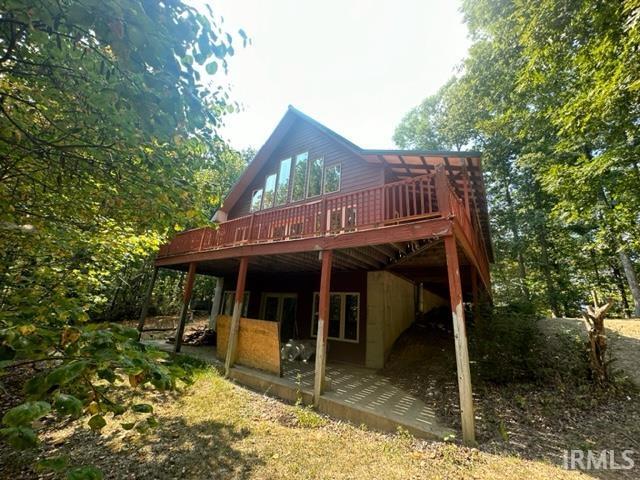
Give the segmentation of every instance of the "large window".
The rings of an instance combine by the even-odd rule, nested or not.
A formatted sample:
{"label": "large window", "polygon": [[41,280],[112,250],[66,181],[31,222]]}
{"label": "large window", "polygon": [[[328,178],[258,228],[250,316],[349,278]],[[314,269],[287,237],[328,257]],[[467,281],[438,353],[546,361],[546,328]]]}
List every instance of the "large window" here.
{"label": "large window", "polygon": [[340,163],[335,165],[327,166],[325,170],[324,183],[324,194],[329,193],[336,192],[340,190],[341,173],[341,167]]}
{"label": "large window", "polygon": [[321,157],[310,160],[308,151],[299,154],[292,158],[287,158],[280,161],[277,172],[267,175],[263,188],[254,190],[251,197],[250,212],[271,208],[285,204],[290,201],[296,202],[309,198],[316,197],[324,193],[332,193],[340,190],[341,184],[341,164],[324,167],[324,159]]}
{"label": "large window", "polygon": [[262,205],[263,189],[253,190],[252,195],[251,202],[250,211],[253,212],[260,210],[262,207]]}
{"label": "large window", "polygon": [[272,208],[274,205],[275,196],[276,180],[277,175],[275,173],[266,177],[263,198],[263,209]]}
{"label": "large window", "polygon": [[323,158],[318,158],[311,161],[309,168],[309,175],[308,182],[307,197],[312,197],[317,196],[321,194],[322,183],[323,165]]}
{"label": "large window", "polygon": [[305,190],[307,175],[308,153],[306,152],[296,156],[293,169],[292,189],[291,198],[292,202],[298,201],[304,199],[305,195]]}
{"label": "large window", "polygon": [[276,196],[275,201],[276,205],[282,205],[288,201],[289,186],[289,182],[291,169],[291,157],[281,161],[279,171],[277,183]]}
{"label": "large window", "polygon": [[[221,307],[220,314],[227,315],[232,315],[234,307],[235,301],[235,291],[224,291],[223,301]],[[248,313],[249,297],[249,292],[244,292],[243,299],[242,313],[240,314],[244,317],[247,317]]]}
{"label": "large window", "polygon": [[[360,308],[359,301],[360,297],[359,293],[341,292],[331,292],[330,297],[329,312],[328,337],[332,339],[357,343],[359,339],[359,312]],[[312,336],[317,336],[319,303],[319,293],[315,291],[314,295],[312,325]]]}

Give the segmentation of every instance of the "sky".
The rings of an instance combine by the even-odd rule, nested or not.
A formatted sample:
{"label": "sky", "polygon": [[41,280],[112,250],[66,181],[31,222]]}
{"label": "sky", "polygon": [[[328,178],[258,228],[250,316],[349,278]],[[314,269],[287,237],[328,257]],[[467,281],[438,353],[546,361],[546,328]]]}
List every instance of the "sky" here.
{"label": "sky", "polygon": [[405,114],[427,96],[436,92],[456,71],[470,44],[457,0],[218,0],[210,3],[215,12],[224,18],[223,28],[234,34],[241,27],[252,40],[252,44],[242,49],[239,37],[234,42],[236,53],[230,60],[228,74],[214,80],[229,84],[232,99],[242,104],[242,110],[228,116],[220,134],[236,149],[259,148],[266,140],[290,104],[364,148],[395,148],[392,138],[395,128]]}

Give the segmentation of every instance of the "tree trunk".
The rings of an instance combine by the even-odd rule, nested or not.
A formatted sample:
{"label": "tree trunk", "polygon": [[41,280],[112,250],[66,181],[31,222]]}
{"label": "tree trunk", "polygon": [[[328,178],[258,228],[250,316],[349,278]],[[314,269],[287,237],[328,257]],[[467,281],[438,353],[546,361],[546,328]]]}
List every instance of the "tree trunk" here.
{"label": "tree trunk", "polygon": [[626,318],[631,318],[631,311],[625,289],[624,281],[619,267],[618,267],[613,260],[610,265],[614,279],[622,300],[624,314]]}
{"label": "tree trunk", "polygon": [[602,290],[603,286],[596,255],[594,251],[590,248],[589,251],[590,257],[596,280],[596,284],[599,290]]}
{"label": "tree trunk", "polygon": [[[622,250],[619,250],[619,258],[624,270],[634,303],[634,316],[640,317],[640,287],[637,276],[635,272],[633,264],[627,253]],[[613,209],[614,207],[612,203],[609,199],[606,191],[601,184],[600,192],[603,199],[608,208]],[[616,237],[620,244],[625,244],[624,240],[618,234]]]}
{"label": "tree trunk", "polygon": [[594,307],[588,306],[582,314],[586,324],[589,339],[587,344],[590,360],[591,371],[593,379],[598,386],[604,387],[609,380],[609,375],[606,357],[607,344],[606,333],[604,322],[607,312],[614,303],[609,299],[606,304],[600,306],[595,299],[594,293]]}
{"label": "tree trunk", "polygon": [[526,270],[522,246],[519,232],[515,216],[515,210],[508,183],[505,186],[505,198],[509,208],[509,222],[514,240],[520,283],[520,289],[524,298],[527,302],[530,301],[530,293],[526,284]]}
{"label": "tree trunk", "polygon": [[[175,285],[173,296],[170,306],[172,310],[174,306],[178,305],[182,298],[183,286],[184,281],[186,273],[187,272],[181,271],[178,281]],[[177,311],[180,312],[179,308]]]}
{"label": "tree trunk", "polygon": [[[541,257],[541,268],[545,281],[547,301],[554,317],[560,317],[560,309],[557,301],[556,294],[557,287],[554,284],[551,274],[551,268],[548,243],[546,226],[543,220],[537,230],[537,236],[540,244],[542,256]],[[541,197],[538,185],[536,183],[534,195],[536,208],[539,212],[543,212],[544,208]]]}
{"label": "tree trunk", "polygon": [[551,269],[549,259],[549,254],[545,228],[540,228],[538,235],[538,240],[540,243],[542,256],[541,263],[542,272],[545,280],[546,292],[547,300],[554,317],[560,317],[560,309],[556,299],[556,295],[555,292],[557,287],[555,287],[551,274]]}
{"label": "tree trunk", "polygon": [[632,262],[627,253],[623,251],[619,251],[619,256],[634,302],[634,316],[640,317],[640,287],[636,273]]}

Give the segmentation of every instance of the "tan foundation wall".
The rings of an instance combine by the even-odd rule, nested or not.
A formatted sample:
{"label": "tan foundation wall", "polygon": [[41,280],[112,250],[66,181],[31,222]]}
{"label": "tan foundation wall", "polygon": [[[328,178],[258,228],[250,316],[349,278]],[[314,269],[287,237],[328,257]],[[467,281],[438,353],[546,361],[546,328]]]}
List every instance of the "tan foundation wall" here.
{"label": "tan foundation wall", "polygon": [[449,305],[447,299],[435,294],[430,291],[423,288],[423,312],[426,313],[435,308]]}
{"label": "tan foundation wall", "polygon": [[415,320],[415,288],[414,284],[388,272],[382,271],[376,271],[367,273],[367,323],[366,366],[370,368],[382,368],[387,357],[395,341]]}

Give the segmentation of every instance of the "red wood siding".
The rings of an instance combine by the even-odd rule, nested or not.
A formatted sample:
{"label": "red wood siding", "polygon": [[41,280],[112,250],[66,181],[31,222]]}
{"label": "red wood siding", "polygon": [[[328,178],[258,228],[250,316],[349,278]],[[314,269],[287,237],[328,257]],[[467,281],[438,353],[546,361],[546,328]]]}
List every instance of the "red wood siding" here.
{"label": "red wood siding", "polygon": [[[319,291],[320,274],[278,274],[278,281],[274,282],[272,276],[251,275],[251,264],[248,270],[246,291],[250,291],[248,314],[249,318],[260,318],[261,301],[263,292],[274,293],[297,293],[297,317],[298,339],[310,339],[313,302],[313,293]],[[367,271],[355,271],[353,272],[333,272],[331,279],[331,292],[355,292],[360,294],[359,339],[358,343],[340,341],[328,338],[328,360],[347,362],[357,364],[364,364],[366,355],[366,341]],[[235,283],[235,277],[225,277],[225,290],[233,290]]]}
{"label": "red wood siding", "polygon": [[[277,171],[280,160],[290,158],[294,160],[296,155],[305,152],[309,152],[309,160],[323,156],[325,167],[341,163],[341,190],[331,195],[382,185],[384,181],[383,167],[369,164],[362,159],[358,157],[314,126],[300,120],[296,120],[285,138],[270,157],[266,164],[244,192],[241,197],[228,214],[228,220],[250,214],[250,203],[252,192],[257,189],[263,188],[266,176]],[[281,208],[292,204],[288,203],[275,208]],[[302,203],[310,200],[306,199],[293,204]]]}

